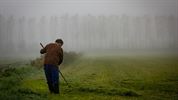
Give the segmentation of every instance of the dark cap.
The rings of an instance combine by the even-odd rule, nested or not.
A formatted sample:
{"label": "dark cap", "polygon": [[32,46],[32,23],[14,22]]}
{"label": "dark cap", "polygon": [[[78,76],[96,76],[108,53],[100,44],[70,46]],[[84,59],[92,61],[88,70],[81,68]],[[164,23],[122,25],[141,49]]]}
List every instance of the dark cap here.
{"label": "dark cap", "polygon": [[61,39],[56,39],[55,43],[56,42],[57,43],[61,43],[63,46],[63,40]]}

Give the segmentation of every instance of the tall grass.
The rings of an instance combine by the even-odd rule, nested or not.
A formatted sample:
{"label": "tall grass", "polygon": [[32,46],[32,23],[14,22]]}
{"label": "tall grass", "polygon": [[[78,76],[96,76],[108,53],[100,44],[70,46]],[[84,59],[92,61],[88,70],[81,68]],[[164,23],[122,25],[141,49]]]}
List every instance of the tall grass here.
{"label": "tall grass", "polygon": [[[45,95],[43,94],[38,93],[34,92],[27,88],[22,87],[21,85],[26,78],[25,78],[28,74],[29,76],[29,70],[35,70],[29,67],[22,67],[18,68],[10,67],[6,69],[1,69],[0,72],[0,100],[32,100],[30,99],[40,100],[44,99]],[[27,66],[26,64],[25,66]]]}

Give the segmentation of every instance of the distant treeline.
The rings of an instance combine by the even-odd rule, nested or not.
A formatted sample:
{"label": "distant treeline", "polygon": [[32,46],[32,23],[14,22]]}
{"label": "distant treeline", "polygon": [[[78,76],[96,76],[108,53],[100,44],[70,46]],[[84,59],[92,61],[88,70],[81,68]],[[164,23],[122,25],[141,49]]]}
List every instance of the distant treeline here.
{"label": "distant treeline", "polygon": [[45,17],[47,16],[28,18],[30,17],[22,17],[8,16],[0,15],[0,41],[1,53],[3,54],[8,51],[9,53],[20,52],[18,53],[27,52],[35,52],[40,49],[39,42],[46,42],[44,43],[53,42],[57,38],[61,37],[64,41],[64,49],[67,51],[85,51],[105,49],[174,49],[178,48],[178,37],[177,26],[178,28],[177,22],[178,20],[176,16],[152,16],[148,15],[142,16],[115,15],[107,16],[102,15],[100,16],[85,15],[87,16],[74,15],[72,16],[67,14],[62,16],[57,16]]}

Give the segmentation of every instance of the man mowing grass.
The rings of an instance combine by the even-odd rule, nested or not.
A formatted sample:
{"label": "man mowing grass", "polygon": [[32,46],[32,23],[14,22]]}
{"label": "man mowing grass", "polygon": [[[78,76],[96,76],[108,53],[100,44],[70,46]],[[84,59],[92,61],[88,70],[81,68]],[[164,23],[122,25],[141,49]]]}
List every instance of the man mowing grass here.
{"label": "man mowing grass", "polygon": [[63,43],[62,39],[58,39],[54,42],[56,43],[51,43],[47,45],[42,49],[40,51],[41,54],[44,54],[45,52],[44,67],[45,74],[47,81],[48,86],[50,93],[60,94],[59,93],[59,82],[58,65],[60,65],[62,63],[63,59],[63,51],[62,47]]}

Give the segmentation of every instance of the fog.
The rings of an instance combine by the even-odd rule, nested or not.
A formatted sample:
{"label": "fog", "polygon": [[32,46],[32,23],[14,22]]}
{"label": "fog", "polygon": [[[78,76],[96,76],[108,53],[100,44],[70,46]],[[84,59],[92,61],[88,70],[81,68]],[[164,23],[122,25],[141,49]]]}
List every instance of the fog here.
{"label": "fog", "polygon": [[40,42],[45,45],[48,43],[53,42],[58,38],[62,38],[64,41],[64,51],[87,52],[113,51],[114,52],[126,50],[131,51],[131,52],[136,50],[145,51],[151,50],[152,51],[174,51],[178,50],[178,9],[177,0],[136,0],[91,0],[50,0],[32,0],[28,1],[24,0],[0,0],[0,57],[7,57],[16,56],[14,57],[22,56],[26,57],[39,56],[39,51],[41,48],[39,44]]}

